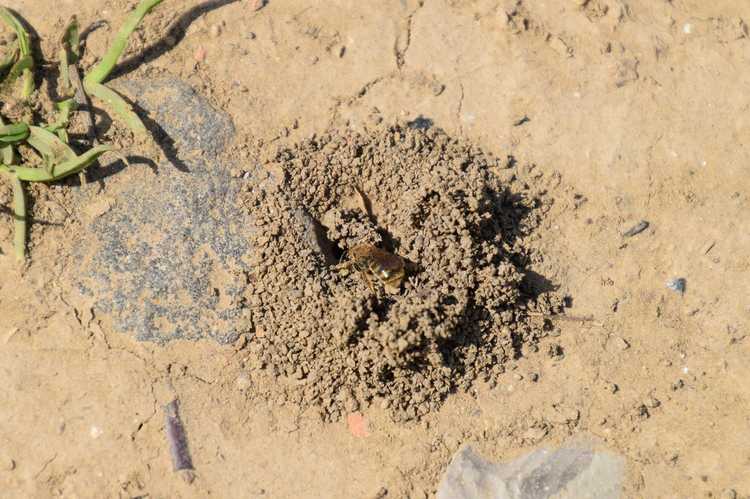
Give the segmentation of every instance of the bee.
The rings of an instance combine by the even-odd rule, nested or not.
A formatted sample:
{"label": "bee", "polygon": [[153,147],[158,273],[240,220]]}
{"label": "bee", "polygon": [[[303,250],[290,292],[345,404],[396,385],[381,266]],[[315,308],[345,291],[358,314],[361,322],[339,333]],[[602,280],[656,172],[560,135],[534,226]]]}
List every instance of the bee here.
{"label": "bee", "polygon": [[396,292],[400,287],[405,276],[404,263],[403,259],[396,255],[369,244],[359,244],[349,249],[347,253],[349,260],[339,266],[343,269],[352,268],[359,272],[371,290],[375,291],[374,282],[380,282],[388,292]]}

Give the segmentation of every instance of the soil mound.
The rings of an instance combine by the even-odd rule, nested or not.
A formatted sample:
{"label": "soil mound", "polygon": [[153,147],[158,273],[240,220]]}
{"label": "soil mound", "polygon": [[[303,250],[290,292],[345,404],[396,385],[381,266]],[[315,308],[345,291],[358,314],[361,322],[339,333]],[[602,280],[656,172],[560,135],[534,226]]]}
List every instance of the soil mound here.
{"label": "soil mound", "polygon": [[[246,172],[251,179],[241,197],[255,221],[256,229],[248,232],[257,251],[248,271],[246,296],[255,334],[250,346],[260,362],[257,367],[288,378],[289,382],[257,387],[272,398],[305,406],[321,406],[323,418],[330,420],[374,402],[390,408],[396,420],[414,419],[438,407],[451,391],[468,389],[475,379],[492,380],[504,371],[504,364],[519,355],[522,345],[536,342],[545,332],[538,316],[557,312],[563,304],[559,296],[533,289],[524,268],[531,258],[526,239],[540,220],[536,201],[520,185],[503,185],[491,171],[501,166],[498,160],[439,130],[399,124],[360,132],[346,130],[311,138],[292,147],[268,151],[257,170]],[[368,243],[398,255],[405,260],[406,277],[399,293],[388,293],[379,285],[373,291],[357,272],[341,271],[339,263],[354,245]]]}

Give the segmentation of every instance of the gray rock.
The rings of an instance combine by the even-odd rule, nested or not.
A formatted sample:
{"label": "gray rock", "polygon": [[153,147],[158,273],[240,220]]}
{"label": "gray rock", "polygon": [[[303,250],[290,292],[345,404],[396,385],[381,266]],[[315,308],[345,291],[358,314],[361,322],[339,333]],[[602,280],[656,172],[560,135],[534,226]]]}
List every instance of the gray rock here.
{"label": "gray rock", "polygon": [[622,459],[616,456],[580,447],[565,447],[552,451],[540,449],[506,464],[496,464],[485,460],[469,447],[464,447],[454,457],[445,474],[437,492],[437,499],[587,499],[614,499],[620,497],[623,468]]}
{"label": "gray rock", "polygon": [[666,286],[670,289],[681,294],[684,294],[686,290],[686,279],[681,277],[677,278],[674,278],[667,281]]}
{"label": "gray rock", "polygon": [[[146,121],[150,128],[157,133],[163,132],[163,136],[155,138],[166,148],[174,147],[180,160],[187,161],[197,155],[216,156],[224,149],[234,136],[235,130],[231,119],[227,114],[215,111],[206,99],[185,83],[175,78],[159,78],[146,80],[128,80],[118,81],[113,87],[132,101],[137,108],[147,113]],[[207,166],[206,162],[197,161],[194,166],[199,169]]]}
{"label": "gray rock", "polygon": [[[110,315],[115,328],[141,340],[166,341],[179,338],[194,339],[210,337],[227,344],[251,329],[251,314],[243,305],[243,294],[250,270],[247,261],[253,256],[247,234],[252,222],[246,212],[237,208],[236,198],[243,184],[252,180],[231,178],[229,165],[222,164],[215,156],[231,139],[233,131],[231,121],[225,114],[218,112],[181,81],[167,80],[121,82],[117,87],[134,93],[139,104],[159,122],[159,126],[174,139],[176,155],[188,165],[188,172],[180,171],[167,164],[159,165],[158,174],[128,169],[109,179],[107,193],[114,201],[110,208],[85,223],[84,235],[74,251],[79,266],[75,271],[78,287],[83,294],[93,298],[98,312]],[[82,204],[94,202],[98,195],[93,187],[84,190]]]}

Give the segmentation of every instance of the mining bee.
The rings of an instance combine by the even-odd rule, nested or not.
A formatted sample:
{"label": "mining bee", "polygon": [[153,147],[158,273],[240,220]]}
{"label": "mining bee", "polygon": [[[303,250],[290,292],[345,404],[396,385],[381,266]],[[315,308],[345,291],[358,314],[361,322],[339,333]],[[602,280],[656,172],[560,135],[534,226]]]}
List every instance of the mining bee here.
{"label": "mining bee", "polygon": [[359,244],[347,250],[348,261],[340,265],[340,269],[354,268],[363,278],[374,293],[375,290],[374,283],[380,282],[388,292],[397,292],[400,288],[405,275],[403,258],[370,244]]}

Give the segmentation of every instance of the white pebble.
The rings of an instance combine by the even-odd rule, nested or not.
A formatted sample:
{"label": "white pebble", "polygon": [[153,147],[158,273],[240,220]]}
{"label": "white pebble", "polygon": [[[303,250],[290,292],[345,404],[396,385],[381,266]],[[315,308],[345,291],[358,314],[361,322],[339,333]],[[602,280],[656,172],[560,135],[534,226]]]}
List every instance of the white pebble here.
{"label": "white pebble", "polygon": [[252,383],[250,378],[247,373],[241,373],[236,379],[235,383],[237,388],[241,391],[248,389]]}
{"label": "white pebble", "polygon": [[92,425],[90,429],[90,434],[91,438],[96,439],[100,437],[103,433],[103,429],[102,428],[95,425]]}
{"label": "white pebble", "polygon": [[16,465],[15,461],[11,458],[6,456],[0,456],[0,470],[9,471],[11,471],[15,469]]}

